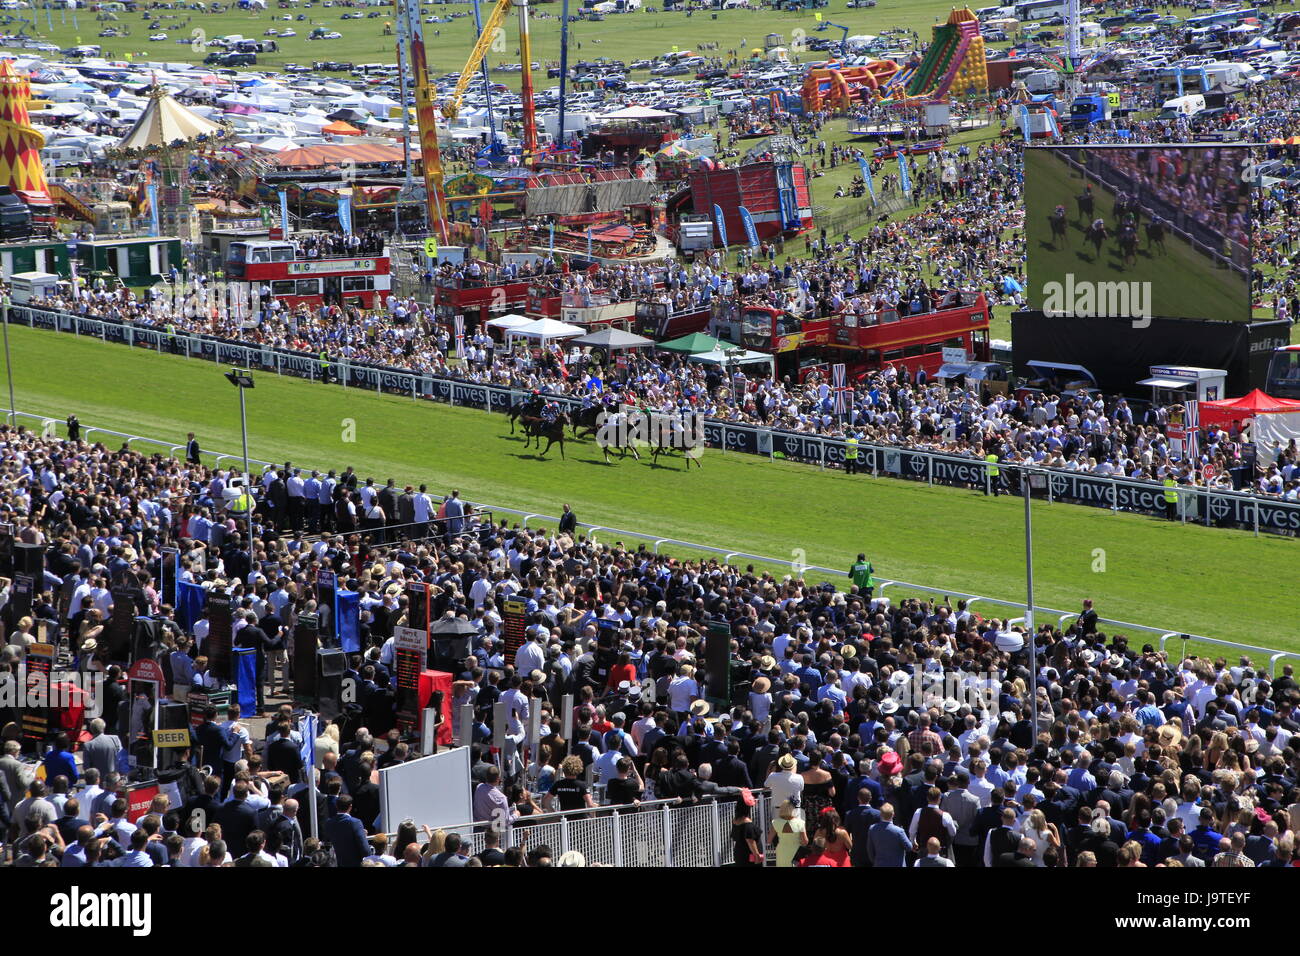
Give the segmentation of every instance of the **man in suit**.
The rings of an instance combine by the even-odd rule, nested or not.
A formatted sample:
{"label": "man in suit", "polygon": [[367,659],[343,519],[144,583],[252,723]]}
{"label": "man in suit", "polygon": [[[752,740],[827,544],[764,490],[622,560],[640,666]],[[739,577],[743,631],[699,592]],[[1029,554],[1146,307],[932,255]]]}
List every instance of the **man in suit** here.
{"label": "man in suit", "polygon": [[117,768],[117,753],[123,748],[118,736],[105,734],[105,720],[97,717],[90,721],[89,728],[92,735],[90,740],[83,745],[83,767],[97,769],[102,776]]}
{"label": "man in suit", "polygon": [[370,852],[364,828],[360,820],[350,814],[353,802],[350,794],[340,794],[336,801],[337,813],[322,824],[322,837],[333,845],[339,867],[360,867],[362,861]]}
{"label": "man in suit", "polygon": [[979,798],[969,789],[970,779],[969,774],[963,770],[956,774],[954,787],[948,790],[941,800],[940,806],[955,822],[957,830],[953,838],[953,853],[958,866],[971,867],[978,865],[979,841],[973,832],[972,827],[981,808]]}
{"label": "man in suit", "polygon": [[713,778],[719,786],[730,787],[753,787],[752,779],[744,762],[739,758],[740,744],[734,738],[727,741],[726,746],[726,756],[717,761],[713,765]]}
{"label": "man in suit", "polygon": [[869,828],[867,842],[867,857],[873,867],[906,867],[906,854],[911,851],[912,842],[905,830],[894,822],[894,807],[887,802],[880,809],[880,821]]}
{"label": "man in suit", "polygon": [[1036,845],[1032,839],[1025,837],[1019,840],[1014,851],[1009,851],[999,854],[993,865],[998,867],[1035,868],[1034,858]]}
{"label": "man in suit", "polygon": [[394,525],[399,523],[399,496],[395,486],[394,479],[389,478],[385,486],[378,494],[379,504],[384,513],[387,525]]}
{"label": "man in suit", "polygon": [[265,747],[266,766],[268,770],[284,772],[288,777],[292,785],[303,781],[303,762],[300,750],[292,740],[290,726],[286,723],[280,723],[276,737]]}
{"label": "man in suit", "polygon": [[[1001,809],[1001,824],[990,830],[985,840],[983,862],[986,867],[1012,865],[1006,858],[1012,858],[1017,854],[1020,844],[1020,838],[1015,828],[1017,815],[1014,807],[1006,806]],[[1032,848],[1030,852],[1032,866]]]}
{"label": "man in suit", "polygon": [[278,531],[285,531],[289,528],[288,495],[286,482],[282,472],[278,471],[273,472],[274,476],[267,486],[265,498],[269,509],[269,521]]}
{"label": "man in suit", "polygon": [[186,462],[190,464],[197,465],[201,463],[200,447],[194,433],[190,432],[187,436],[186,453]]}
{"label": "man in suit", "polygon": [[1093,606],[1093,602],[1090,598],[1083,601],[1083,609],[1077,620],[1078,633],[1084,636],[1096,633],[1098,624],[1098,615]]}
{"label": "man in suit", "polygon": [[10,810],[23,799],[35,773],[33,768],[23,763],[19,758],[21,751],[21,744],[16,740],[9,740],[4,742],[4,755],[0,760],[0,772],[3,776],[9,795]]}
{"label": "man in suit", "polygon": [[216,713],[215,707],[207,707],[203,715],[203,721],[194,732],[200,749],[201,763],[219,771],[223,765],[222,753],[231,744],[231,738],[213,719]]}
{"label": "man in suit", "polygon": [[243,846],[248,835],[257,828],[256,812],[248,802],[248,784],[242,780],[235,782],[231,790],[231,798],[217,809],[215,822],[221,825],[223,838],[229,846]]}
{"label": "man in suit", "polygon": [[[215,821],[217,812],[221,805],[218,795],[221,788],[221,779],[215,775],[210,775],[203,778],[203,792],[192,797],[183,804],[180,812],[181,820],[180,829],[183,835],[200,835],[207,824]],[[185,830],[188,824],[189,830]]]}
{"label": "man in suit", "polygon": [[570,504],[563,504],[563,512],[559,521],[558,530],[561,534],[573,535],[576,531],[577,523],[576,515],[571,509]]}
{"label": "man in suit", "polygon": [[872,791],[864,787],[857,791],[857,804],[848,811],[844,818],[844,826],[853,838],[853,846],[851,861],[854,867],[869,867],[871,863],[868,855],[869,831],[882,820],[880,812],[871,806],[873,796]]}
{"label": "man in suit", "polygon": [[360,820],[368,832],[374,832],[375,823],[380,813],[380,791],[377,783],[372,782],[373,766],[371,760],[367,758],[360,762],[362,773],[361,780],[351,792],[353,803],[353,815]]}

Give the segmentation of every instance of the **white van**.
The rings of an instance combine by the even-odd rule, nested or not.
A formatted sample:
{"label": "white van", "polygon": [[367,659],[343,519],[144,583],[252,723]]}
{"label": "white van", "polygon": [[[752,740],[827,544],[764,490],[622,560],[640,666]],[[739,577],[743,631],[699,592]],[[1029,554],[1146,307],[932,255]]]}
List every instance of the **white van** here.
{"label": "white van", "polygon": [[79,145],[57,145],[44,147],[41,152],[42,158],[56,165],[70,165],[90,162],[91,158],[85,148]]}
{"label": "white van", "polygon": [[1181,116],[1190,118],[1201,112],[1206,108],[1204,95],[1196,93],[1170,99],[1164,102],[1158,118],[1163,119],[1171,119]]}

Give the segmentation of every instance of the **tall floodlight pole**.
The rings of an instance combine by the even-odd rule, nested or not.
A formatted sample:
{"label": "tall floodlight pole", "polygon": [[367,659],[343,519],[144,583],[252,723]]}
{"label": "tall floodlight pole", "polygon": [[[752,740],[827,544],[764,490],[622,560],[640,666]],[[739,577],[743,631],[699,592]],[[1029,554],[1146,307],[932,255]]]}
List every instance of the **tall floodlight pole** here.
{"label": "tall floodlight pole", "polygon": [[1026,586],[1026,611],[1025,620],[1029,657],[1030,682],[1029,691],[1032,714],[1034,739],[1036,744],[1040,722],[1039,707],[1037,703],[1037,657],[1033,565],[1031,488],[1046,486],[1046,475],[1034,471],[1025,465],[1021,471],[1021,485],[1024,503]]}
{"label": "tall floodlight pole", "polygon": [[253,539],[251,518],[253,501],[251,476],[249,468],[247,433],[245,391],[254,387],[254,381],[249,369],[232,368],[225,376],[239,391],[242,448],[243,456],[245,508],[246,529],[250,546]]}
{"label": "tall floodlight pole", "polygon": [[6,373],[9,396],[9,413],[8,418],[11,425],[16,424],[16,410],[12,369],[9,340],[9,316],[10,298],[6,293],[0,301],[0,307],[3,311],[3,330]]}
{"label": "tall floodlight pole", "polygon": [[1077,71],[1082,61],[1080,41],[1080,19],[1079,0],[1066,0],[1066,11],[1064,20],[1065,44],[1065,59],[1067,70],[1065,77],[1065,88],[1068,104],[1072,104],[1081,91],[1082,80]]}

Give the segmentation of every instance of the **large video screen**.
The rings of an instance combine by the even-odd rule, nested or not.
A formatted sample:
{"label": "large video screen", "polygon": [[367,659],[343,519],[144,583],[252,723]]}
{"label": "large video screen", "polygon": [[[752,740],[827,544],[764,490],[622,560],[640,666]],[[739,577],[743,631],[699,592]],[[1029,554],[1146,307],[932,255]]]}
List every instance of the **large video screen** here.
{"label": "large video screen", "polygon": [[1025,191],[1028,295],[1032,307],[1053,316],[1130,318],[1136,321],[1153,317],[1241,321],[1250,320],[1250,193],[1241,173],[1250,160],[1249,148],[1233,146],[1033,146],[1025,151]]}

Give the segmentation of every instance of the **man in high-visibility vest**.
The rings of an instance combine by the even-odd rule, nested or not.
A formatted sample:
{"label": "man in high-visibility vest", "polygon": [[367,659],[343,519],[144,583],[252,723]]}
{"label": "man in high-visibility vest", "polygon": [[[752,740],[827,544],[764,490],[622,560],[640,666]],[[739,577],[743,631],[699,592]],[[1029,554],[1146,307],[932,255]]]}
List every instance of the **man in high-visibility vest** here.
{"label": "man in high-visibility vest", "polygon": [[857,560],[852,566],[849,573],[852,582],[858,589],[860,594],[864,594],[870,600],[874,587],[874,567],[866,558],[864,553],[859,553]]}
{"label": "man in high-visibility vest", "polygon": [[845,460],[845,474],[856,474],[859,457],[859,441],[856,435],[851,435],[846,439]]}
{"label": "man in high-visibility vest", "polygon": [[1166,516],[1170,521],[1177,520],[1177,507],[1178,499],[1177,482],[1171,473],[1167,473],[1162,483],[1164,487],[1164,504]]}
{"label": "man in high-visibility vest", "polygon": [[996,497],[1001,491],[1001,474],[998,455],[991,451],[985,456],[987,475],[987,479],[985,491],[985,495],[991,494]]}
{"label": "man in high-visibility vest", "polygon": [[322,381],[328,381],[330,376],[330,364],[328,358],[327,350],[322,349],[318,356],[318,360]]}

